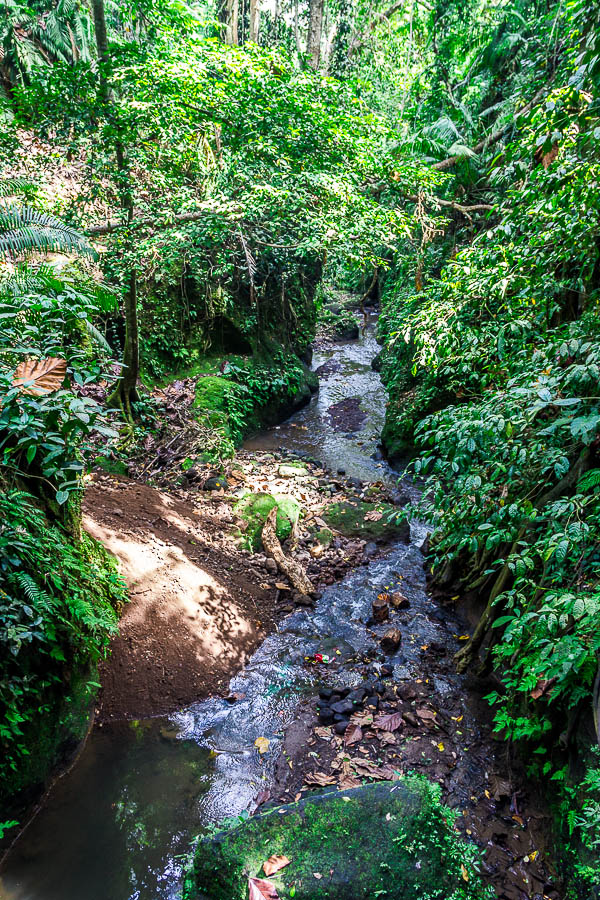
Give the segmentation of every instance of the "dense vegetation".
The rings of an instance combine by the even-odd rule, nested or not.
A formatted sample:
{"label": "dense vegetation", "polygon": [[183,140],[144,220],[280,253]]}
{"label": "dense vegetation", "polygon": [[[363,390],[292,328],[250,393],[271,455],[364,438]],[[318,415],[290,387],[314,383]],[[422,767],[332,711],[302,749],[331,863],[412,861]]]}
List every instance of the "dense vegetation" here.
{"label": "dense vegetation", "polygon": [[[600,842],[599,771],[588,748],[599,739],[599,373],[600,234],[598,193],[600,134],[599,11],[585,0],[441,0],[400,3],[280,3],[268,11],[253,0],[240,18],[237,2],[185,6],[172,0],[106,6],[53,0],[9,0],[0,29],[0,334],[0,427],[0,629],[4,650],[0,689],[7,724],[0,732],[8,791],[20,790],[36,714],[92,692],[70,689],[104,651],[123,592],[110,560],[80,532],[79,505],[84,474],[102,439],[109,457],[127,460],[161,415],[148,389],[183,377],[195,379],[195,423],[202,431],[202,458],[230,455],[246,432],[282,415],[310,393],[307,364],[318,308],[332,286],[381,297],[382,376],[391,396],[383,442],[390,456],[413,459],[412,470],[427,479],[421,511],[433,524],[430,561],[434,583],[478,608],[480,620],[456,661],[459,667],[496,672],[498,689],[490,696],[500,733],[533,761],[532,773],[562,786],[559,802],[565,830],[576,836],[581,853],[569,861],[578,879],[598,880],[593,858]],[[575,747],[587,773],[576,791],[568,760]],[[30,365],[63,364],[41,389]]]}

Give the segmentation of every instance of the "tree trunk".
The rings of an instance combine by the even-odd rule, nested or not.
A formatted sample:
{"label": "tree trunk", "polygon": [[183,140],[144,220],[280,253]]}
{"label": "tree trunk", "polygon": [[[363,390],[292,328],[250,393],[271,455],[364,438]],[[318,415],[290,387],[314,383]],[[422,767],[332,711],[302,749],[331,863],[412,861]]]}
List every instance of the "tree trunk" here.
{"label": "tree trunk", "polygon": [[324,0],[310,0],[310,10],[308,34],[307,49],[309,66],[316,71],[319,66],[320,61]]}
{"label": "tree trunk", "polygon": [[228,45],[235,46],[239,44],[238,21],[238,0],[226,0],[225,5],[225,23],[226,27],[225,34],[225,40]]}
{"label": "tree trunk", "polygon": [[[107,402],[109,406],[120,407],[128,420],[132,421],[131,401],[137,399],[137,381],[139,373],[139,332],[137,310],[137,277],[134,269],[128,275],[128,285],[124,300],[126,329],[123,359],[123,372]],[[104,0],[92,0],[96,43],[99,66],[99,94],[104,106],[107,118],[112,119],[118,133],[116,120],[117,114],[113,101],[108,68],[110,62]],[[115,152],[118,174],[123,177],[120,181],[121,206],[126,216],[128,226],[132,222],[134,211],[133,199],[130,186],[122,186],[127,183],[128,166],[124,148],[120,138],[115,140]]]}
{"label": "tree trunk", "polygon": [[249,13],[249,40],[254,43],[258,43],[259,33],[259,13],[258,0],[250,0]]}

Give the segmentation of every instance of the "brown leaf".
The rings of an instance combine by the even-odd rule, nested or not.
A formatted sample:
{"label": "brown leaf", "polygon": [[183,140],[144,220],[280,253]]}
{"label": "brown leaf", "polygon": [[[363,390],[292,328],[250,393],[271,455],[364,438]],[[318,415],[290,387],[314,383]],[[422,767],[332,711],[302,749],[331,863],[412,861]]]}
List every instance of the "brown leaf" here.
{"label": "brown leaf", "polygon": [[394,734],[386,731],[383,731],[376,735],[378,739],[383,745],[389,745],[397,743],[396,738]]}
{"label": "brown leaf", "polygon": [[319,726],[314,729],[314,734],[318,737],[324,740],[330,741],[333,735],[331,728],[323,726]]}
{"label": "brown leaf", "polygon": [[357,711],[352,714],[349,721],[358,725],[363,726],[372,724],[373,720],[373,716],[371,713],[367,713],[363,711]]}
{"label": "brown leaf", "polygon": [[535,700],[539,699],[543,696],[550,695],[553,687],[556,681],[555,677],[548,680],[543,679],[539,679],[535,688],[530,694],[531,698]]}
{"label": "brown leaf", "polygon": [[22,393],[35,396],[41,396],[52,392],[60,388],[67,374],[67,365],[64,359],[50,357],[45,359],[39,359],[29,358],[20,363],[15,372],[15,376],[12,383],[14,387],[20,387]]}
{"label": "brown leaf", "polygon": [[344,745],[349,746],[362,740],[363,734],[361,727],[355,723],[350,723],[347,727],[344,733]]}
{"label": "brown leaf", "polygon": [[377,766],[373,761],[366,759],[354,758],[350,761],[354,770],[359,776],[382,780],[387,780],[391,779],[393,774],[392,770],[386,767]]}
{"label": "brown leaf", "polygon": [[436,712],[426,708],[417,708],[416,713],[423,721],[428,722],[436,723]]}
{"label": "brown leaf", "polygon": [[271,876],[285,867],[290,864],[290,860],[284,855],[277,856],[273,855],[263,864],[263,869],[266,876]]}
{"label": "brown leaf", "polygon": [[383,517],[383,513],[377,510],[371,510],[365,514],[364,519],[366,521],[379,521]]}
{"label": "brown leaf", "polygon": [[248,878],[249,896],[249,900],[280,900],[279,896],[275,887],[272,883],[263,879],[253,878]]}
{"label": "brown leaf", "polygon": [[320,786],[326,786],[335,784],[336,782],[334,777],[321,772],[309,773],[305,778],[305,784],[314,784]]}
{"label": "brown leaf", "polygon": [[348,790],[357,787],[361,786],[360,780],[353,776],[349,775],[341,779],[339,783],[339,788],[342,790]]}
{"label": "brown leaf", "polygon": [[391,714],[379,715],[374,719],[374,727],[383,731],[392,732],[398,729],[403,723],[401,712],[396,712]]}

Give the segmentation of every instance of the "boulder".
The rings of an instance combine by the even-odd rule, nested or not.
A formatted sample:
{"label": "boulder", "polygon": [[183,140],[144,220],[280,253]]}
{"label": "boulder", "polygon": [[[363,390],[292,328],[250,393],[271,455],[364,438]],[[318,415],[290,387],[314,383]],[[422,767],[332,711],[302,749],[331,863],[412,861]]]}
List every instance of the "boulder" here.
{"label": "boulder", "polygon": [[396,781],[366,785],[341,792],[328,790],[233,823],[204,837],[197,845],[191,869],[186,879],[185,900],[248,900],[248,877],[265,878],[261,865],[271,856],[285,855],[291,863],[269,879],[283,900],[292,896],[297,900],[368,900],[379,896],[388,900],[480,900],[489,897],[472,865],[476,850],[461,842],[452,826],[453,814],[440,803],[440,788],[421,776],[412,776]]}

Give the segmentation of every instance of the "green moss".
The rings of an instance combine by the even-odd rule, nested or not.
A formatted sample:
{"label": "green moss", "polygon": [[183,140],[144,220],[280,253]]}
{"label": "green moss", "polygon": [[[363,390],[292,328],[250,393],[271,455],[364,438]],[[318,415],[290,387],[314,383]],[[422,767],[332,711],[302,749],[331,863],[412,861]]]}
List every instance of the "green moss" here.
{"label": "green moss", "polygon": [[262,542],[261,536],[263,527],[270,511],[277,505],[276,535],[280,540],[284,540],[291,535],[293,526],[298,520],[300,513],[300,505],[291,497],[284,495],[274,495],[267,493],[248,494],[234,505],[234,512],[248,523],[244,535],[244,542],[247,548],[255,551],[260,549]]}
{"label": "green moss", "polygon": [[328,548],[331,544],[333,540],[333,535],[332,531],[328,528],[321,528],[315,535],[317,540],[323,547]]}
{"label": "green moss", "polygon": [[309,475],[309,472],[304,464],[294,461],[283,463],[278,467],[278,474],[282,477],[288,478],[299,477],[305,477]]}
{"label": "green moss", "polygon": [[[292,896],[299,900],[364,900],[379,897],[395,900],[477,900],[493,896],[493,891],[484,888],[475,870],[476,849],[458,840],[452,825],[454,815],[440,803],[440,788],[419,775],[391,783],[372,784],[346,791],[311,795],[298,802],[272,810],[217,831],[200,841],[186,885],[185,900],[247,900],[248,877],[261,877],[263,862],[272,855],[287,855],[291,864],[271,878],[282,900]],[[463,877],[462,864],[468,875],[468,882]]]}
{"label": "green moss", "polygon": [[[408,535],[408,527],[406,522],[397,520],[398,511],[394,506],[382,502],[378,503],[354,500],[338,502],[330,505],[322,512],[322,517],[331,528],[347,537],[360,537],[366,540],[381,541],[387,541],[395,539],[406,539]],[[382,514],[380,518],[374,521],[366,518],[368,513]]]}
{"label": "green moss", "polygon": [[94,459],[94,465],[111,474],[128,475],[128,466],[121,460],[115,459],[111,459],[105,456],[101,455]]}

